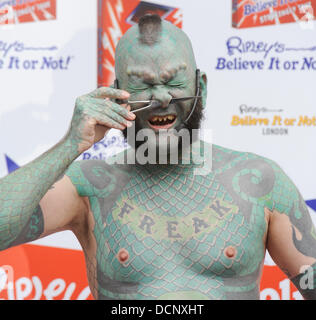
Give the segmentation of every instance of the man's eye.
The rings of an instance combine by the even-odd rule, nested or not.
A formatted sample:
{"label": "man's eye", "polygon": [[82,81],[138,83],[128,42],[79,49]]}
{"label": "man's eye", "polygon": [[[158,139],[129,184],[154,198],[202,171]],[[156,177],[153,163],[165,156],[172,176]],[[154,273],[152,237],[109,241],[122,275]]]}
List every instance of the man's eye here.
{"label": "man's eye", "polygon": [[168,83],[167,85],[170,87],[183,88],[186,86],[182,83]]}
{"label": "man's eye", "polygon": [[147,87],[137,87],[139,88],[135,88],[135,90],[140,90],[141,91],[146,90],[149,88]]}
{"label": "man's eye", "polygon": [[134,92],[144,91],[148,89],[148,86],[145,86],[141,87],[131,87],[130,86],[129,91]]}

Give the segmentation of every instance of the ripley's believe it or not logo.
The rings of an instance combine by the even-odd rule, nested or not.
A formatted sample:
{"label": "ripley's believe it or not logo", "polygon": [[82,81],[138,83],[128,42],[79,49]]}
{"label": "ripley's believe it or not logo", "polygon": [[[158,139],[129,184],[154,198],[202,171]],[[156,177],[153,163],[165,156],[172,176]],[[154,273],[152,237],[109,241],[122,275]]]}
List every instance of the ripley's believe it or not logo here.
{"label": "ripley's believe it or not logo", "polygon": [[286,114],[284,109],[277,107],[256,106],[254,105],[241,104],[238,108],[238,112],[235,112],[231,117],[229,125],[235,128],[258,128],[263,136],[288,136],[291,129],[301,129],[316,128],[316,116],[302,114],[295,117],[291,117]]}
{"label": "ripley's believe it or not logo", "polygon": [[302,29],[313,29],[313,21],[315,18],[316,4],[316,0],[233,0],[232,26],[236,28],[245,28],[262,26],[277,25],[294,22],[300,23]]}

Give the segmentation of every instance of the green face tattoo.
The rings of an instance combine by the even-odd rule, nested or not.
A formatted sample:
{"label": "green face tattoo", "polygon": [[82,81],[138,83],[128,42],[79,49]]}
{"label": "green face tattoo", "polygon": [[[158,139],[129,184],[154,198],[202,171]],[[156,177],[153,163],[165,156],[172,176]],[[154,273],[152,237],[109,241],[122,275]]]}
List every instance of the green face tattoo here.
{"label": "green face tattoo", "polygon": [[[116,72],[119,88],[128,91],[131,95],[129,100],[135,101],[153,100],[157,100],[161,103],[161,107],[153,108],[138,112],[135,123],[137,133],[140,129],[152,129],[157,135],[161,129],[173,129],[180,130],[191,112],[193,101],[190,100],[174,103],[170,100],[174,98],[179,98],[196,95],[196,64],[192,48],[190,41],[183,31],[166,21],[149,21],[146,25],[137,27],[132,27],[123,37],[120,41],[116,50]],[[201,92],[202,98],[200,102],[201,108],[205,104],[206,96],[206,77],[203,73],[200,82]],[[198,130],[200,117],[197,125],[193,126]],[[144,105],[136,105],[137,108]]]}

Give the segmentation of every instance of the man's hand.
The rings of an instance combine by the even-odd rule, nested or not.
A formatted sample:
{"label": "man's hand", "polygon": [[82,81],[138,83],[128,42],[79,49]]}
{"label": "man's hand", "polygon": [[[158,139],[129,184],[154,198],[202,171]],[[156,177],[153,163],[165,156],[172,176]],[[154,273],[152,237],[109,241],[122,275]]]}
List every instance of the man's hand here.
{"label": "man's hand", "polygon": [[105,87],[101,87],[86,95],[84,95],[76,99],[76,103],[70,129],[67,136],[77,147],[80,154],[91,147],[96,142],[101,140],[108,131],[112,128],[123,130],[127,127],[132,125],[131,120],[134,120],[136,116],[132,113],[128,111],[131,110],[125,105],[119,105],[109,99],[128,99],[130,95],[126,91]]}

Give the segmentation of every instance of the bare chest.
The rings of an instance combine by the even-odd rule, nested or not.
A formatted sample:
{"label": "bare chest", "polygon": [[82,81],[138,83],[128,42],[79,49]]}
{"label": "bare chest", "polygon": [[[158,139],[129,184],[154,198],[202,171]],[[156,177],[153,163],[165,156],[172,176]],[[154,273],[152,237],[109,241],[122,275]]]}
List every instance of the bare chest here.
{"label": "bare chest", "polygon": [[189,167],[174,166],[151,168],[132,166],[107,166],[99,162],[87,162],[83,163],[82,193],[88,195],[92,219],[89,237],[94,244],[91,256],[96,272],[89,278],[97,282],[98,292],[101,298],[127,299],[150,298],[166,298],[166,294],[173,293],[181,297],[217,299],[230,297],[236,299],[241,291],[244,297],[250,298],[258,293],[258,281],[265,252],[265,240],[267,229],[267,222],[264,210],[268,206],[275,178],[272,168],[265,161],[245,155],[227,153],[220,150],[213,155],[213,171],[205,176],[192,175]]}
{"label": "bare chest", "polygon": [[[94,233],[98,244],[97,259],[100,277],[125,283],[151,283],[150,290],[158,284],[172,281],[172,286],[178,285],[178,290],[184,287],[194,288],[197,276],[201,281],[212,282],[207,286],[211,288],[233,277],[241,277],[253,275],[252,280],[257,279],[260,266],[264,256],[264,235],[266,228],[263,210],[258,206],[241,206],[221,184],[215,180],[200,179],[191,181],[188,177],[183,177],[183,181],[165,179],[158,184],[153,181],[141,179],[136,179],[129,182],[115,199],[110,209],[106,209],[102,199],[94,199],[94,214],[98,219]],[[248,208],[254,212],[245,212],[245,208]]]}

